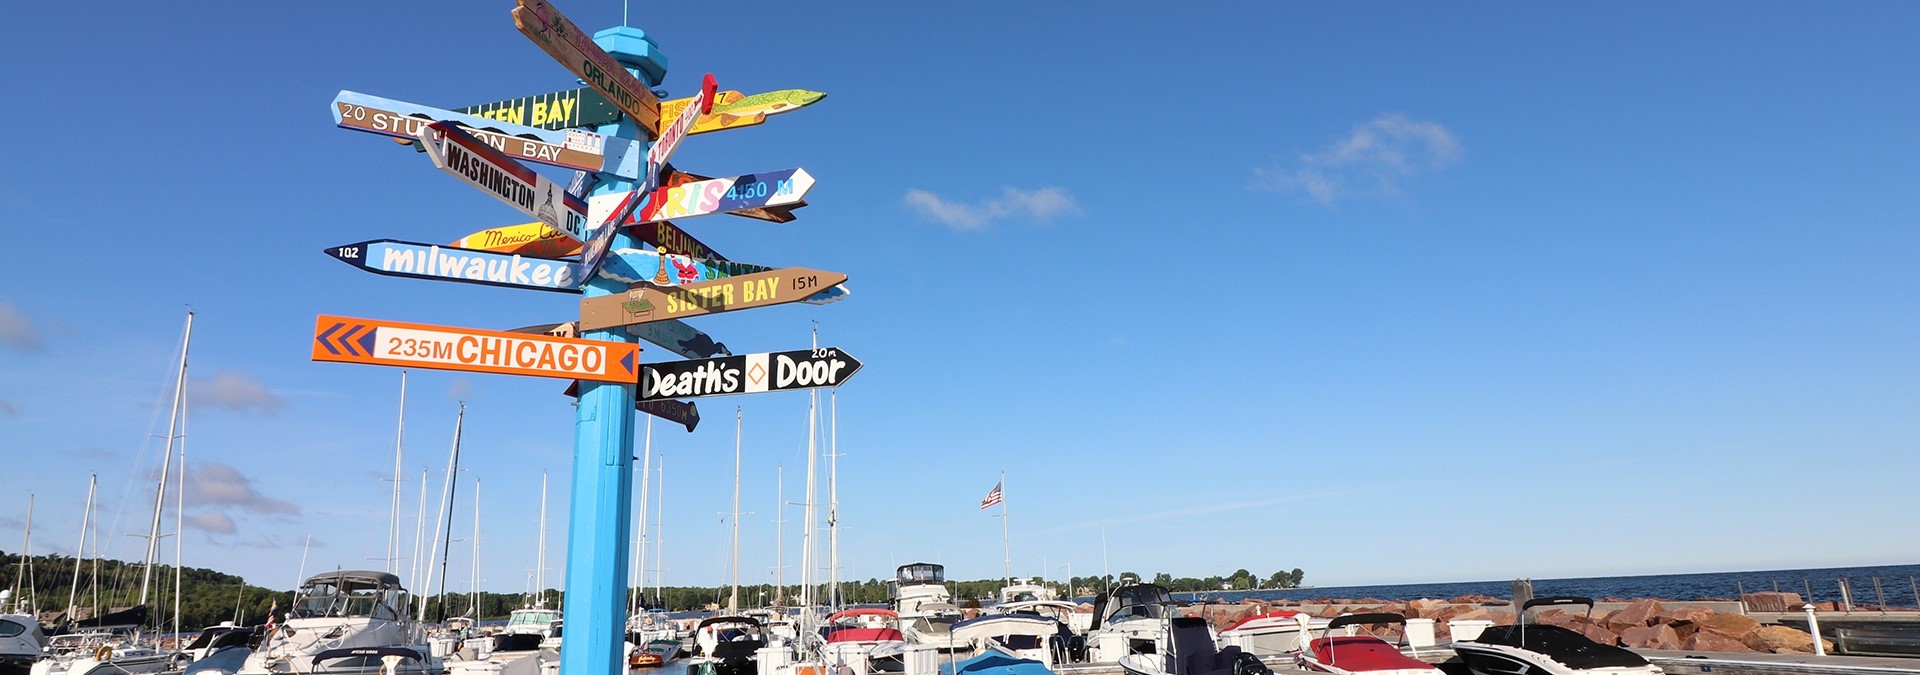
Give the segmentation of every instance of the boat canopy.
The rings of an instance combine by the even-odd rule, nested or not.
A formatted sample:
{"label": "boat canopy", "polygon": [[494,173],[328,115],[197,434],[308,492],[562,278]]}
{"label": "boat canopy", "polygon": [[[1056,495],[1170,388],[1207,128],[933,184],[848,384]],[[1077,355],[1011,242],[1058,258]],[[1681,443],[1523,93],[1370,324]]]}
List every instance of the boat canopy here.
{"label": "boat canopy", "polygon": [[1362,613],[1341,616],[1334,618],[1327,624],[1326,628],[1329,632],[1333,629],[1351,625],[1363,625],[1397,623],[1406,623],[1404,615],[1393,613]]}
{"label": "boat canopy", "polygon": [[1103,594],[1097,601],[1094,627],[1137,618],[1164,619],[1167,609],[1172,603],[1171,593],[1163,587],[1152,584],[1128,584],[1112,590],[1110,595]]}
{"label": "boat canopy", "polygon": [[709,617],[700,621],[696,626],[696,629],[706,627],[710,625],[726,623],[739,623],[748,624],[754,626],[762,626],[761,621],[752,617],[734,615],[732,616],[721,616]]}
{"label": "boat canopy", "polygon": [[949,633],[957,640],[972,640],[981,638],[1011,636],[1030,636],[1039,637],[1060,635],[1062,623],[1049,617],[1019,614],[989,614],[958,622],[952,625]]}
{"label": "boat canopy", "polygon": [[902,585],[931,584],[944,584],[944,566],[938,564],[916,562],[903,565],[897,568],[896,581]]}
{"label": "boat canopy", "polygon": [[295,618],[324,617],[370,617],[383,620],[398,621],[404,618],[396,608],[404,604],[402,596],[405,592],[401,587],[397,576],[389,573],[370,571],[337,571],[310,577],[302,586],[293,610]]}
{"label": "boat canopy", "polygon": [[1594,606],[1594,602],[1591,598],[1579,596],[1548,596],[1532,598],[1524,602],[1522,606],[1522,611],[1539,606],[1584,605],[1590,608]]}
{"label": "boat canopy", "polygon": [[864,616],[878,616],[890,619],[898,619],[898,614],[894,611],[882,608],[868,607],[856,607],[833,613],[828,618],[829,622]]}
{"label": "boat canopy", "polygon": [[397,575],[379,571],[341,570],[312,576],[302,584],[303,588],[323,584],[331,586],[341,591],[351,591],[372,589],[381,590],[389,588],[400,589],[401,585]]}

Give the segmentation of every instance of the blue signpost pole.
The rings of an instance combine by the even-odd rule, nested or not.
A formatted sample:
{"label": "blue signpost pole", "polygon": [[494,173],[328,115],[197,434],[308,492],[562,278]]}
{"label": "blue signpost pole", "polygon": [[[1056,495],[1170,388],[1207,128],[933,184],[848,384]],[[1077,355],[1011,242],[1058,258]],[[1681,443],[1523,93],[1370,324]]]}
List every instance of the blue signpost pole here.
{"label": "blue signpost pole", "polygon": [[[583,382],[578,399],[563,614],[567,648],[561,652],[560,671],[566,675],[616,675],[624,671],[622,642],[625,633],[632,481],[631,468],[635,426],[635,385]],[[658,86],[666,72],[667,58],[641,30],[619,26],[595,34],[595,41],[649,86]],[[595,276],[586,282],[585,297],[625,292],[625,284]],[[597,133],[635,138],[642,137],[631,119],[599,127]],[[632,343],[636,339],[624,329],[588,331],[581,338]],[[633,182],[615,180],[600,184],[594,195],[637,189]],[[612,241],[615,249],[638,245],[622,232]]]}

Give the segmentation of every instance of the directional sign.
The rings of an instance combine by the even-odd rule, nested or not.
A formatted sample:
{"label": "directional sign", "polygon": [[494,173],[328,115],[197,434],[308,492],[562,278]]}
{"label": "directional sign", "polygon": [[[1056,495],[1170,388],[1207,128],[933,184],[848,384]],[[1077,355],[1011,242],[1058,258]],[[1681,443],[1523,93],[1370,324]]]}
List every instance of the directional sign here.
{"label": "directional sign", "polygon": [[862,367],[862,362],[835,348],[816,349],[740,355],[719,358],[643,364],[636,400],[651,401],[839,386]]}
{"label": "directional sign", "polygon": [[594,42],[589,34],[583,32],[545,0],[520,0],[512,14],[517,28],[543,50],[626,113],[649,138],[657,137],[660,124],[659,101],[647,86],[636,78]]}
{"label": "directional sign", "polygon": [[341,91],[333,101],[332,112],[336,125],[343,128],[388,136],[412,143],[423,127],[435,122],[448,122],[466,127],[469,133],[516,159],[580,170],[606,172],[625,178],[638,178],[644,154],[636,140],[578,130],[553,131],[349,91]]}
{"label": "directional sign", "polygon": [[[701,419],[695,402],[686,402],[668,399],[651,401],[636,401],[635,410],[672,422],[683,425],[689,433],[694,431]],[[576,381],[564,392],[567,397],[578,397],[580,384]]]}
{"label": "directional sign", "polygon": [[[795,89],[788,89],[742,97],[738,91],[720,92],[711,111],[700,117],[689,133],[698,134],[734,128],[754,126],[764,123],[768,116],[791,111],[810,105],[824,98],[824,93]],[[686,108],[691,98],[666,101],[661,104],[662,124],[671,124]]]}
{"label": "directional sign", "polygon": [[595,126],[617,122],[623,117],[621,111],[606,98],[588,86],[574,89],[460,108],[457,112],[510,123],[552,130]]}
{"label": "directional sign", "polygon": [[[667,320],[628,327],[630,333],[685,358],[694,359],[728,355],[732,354],[723,343],[719,343],[703,332],[681,321]],[[557,324],[546,324],[512,329],[512,332],[541,334],[559,337],[578,337],[577,322],[566,322]]]}
{"label": "directional sign", "polygon": [[549,179],[450,124],[437,122],[422,129],[418,137],[436,166],[572,238],[586,238],[586,204]]}
{"label": "directional sign", "polygon": [[581,243],[539,222],[534,222],[486,229],[469,234],[451,243],[455,247],[499,253],[516,254],[554,258],[578,255]]}
{"label": "directional sign", "polygon": [[549,291],[578,293],[581,280],[574,261],[504,254],[412,242],[388,240],[373,240],[329,248],[324,251],[336,259],[372,273],[394,276]]}
{"label": "directional sign", "polygon": [[636,344],[532,335],[520,333],[321,315],[317,318],[311,356],[314,361],[355,363],[625,383],[636,382],[640,349]]}
{"label": "directional sign", "polygon": [[778,171],[691,182],[676,186],[657,189],[645,207],[633,219],[640,223],[789,205],[800,203],[816,181],[803,169],[795,168]]}
{"label": "directional sign", "polygon": [[580,329],[593,330],[775,305],[802,301],[847,279],[845,274],[796,267],[732,277],[664,290],[641,286],[629,289],[626,293],[582,298]]}
{"label": "directional sign", "polygon": [[[697,116],[683,115],[663,131],[649,150],[646,158],[647,164],[638,190],[621,196],[617,193],[595,196],[588,209],[594,216],[594,229],[591,236],[585,239],[581,254],[582,270],[589,275],[598,270],[611,246],[612,238],[627,221],[644,196],[652,193],[658,185],[659,175],[666,161],[684,139]],[[709,72],[704,78],[701,92],[688,109],[703,112],[710,109],[716,90],[716,81]]]}
{"label": "directional sign", "polygon": [[[635,249],[621,249],[614,252],[599,272],[600,276],[631,284],[643,283],[658,287],[682,286],[734,276],[772,271],[778,268],[719,259],[698,259],[690,256]],[[831,287],[799,301],[809,304],[822,305],[845,299],[851,292],[842,284]]]}

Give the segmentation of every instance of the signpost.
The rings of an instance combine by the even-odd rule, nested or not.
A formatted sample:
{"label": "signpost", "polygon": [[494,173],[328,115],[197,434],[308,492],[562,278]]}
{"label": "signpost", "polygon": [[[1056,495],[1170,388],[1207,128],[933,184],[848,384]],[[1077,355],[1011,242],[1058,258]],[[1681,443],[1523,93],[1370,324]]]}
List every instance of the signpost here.
{"label": "signpost", "polygon": [[624,383],[636,382],[640,349],[635,344],[532,335],[521,333],[320,315],[317,319],[311,357],[315,361],[367,364]]}
{"label": "signpost", "polygon": [[626,293],[583,298],[581,302],[581,330],[594,330],[645,323],[664,319],[681,318],[798,302],[847,280],[845,274],[796,267],[726,278],[664,290],[640,286],[630,288]]}
{"label": "signpost", "polygon": [[[643,197],[652,193],[658,184],[659,174],[666,161],[684,139],[697,116],[683,115],[663,132],[647,153],[645,171],[638,189],[621,196],[616,192],[597,194],[589,204],[589,212],[594,215],[595,228],[591,236],[585,239],[581,254],[582,270],[589,275],[598,270],[612,243],[613,236],[628,219]],[[704,112],[709,109],[717,86],[710,72],[704,77],[701,92],[690,109]]]}
{"label": "signpost", "polygon": [[423,128],[435,122],[446,122],[466,127],[469,133],[510,156],[532,162],[585,171],[602,171],[623,177],[638,177],[642,155],[638,141],[575,129],[557,131],[522,125],[343,90],[333,99],[332,112],[337,127],[388,136],[413,144]]}
{"label": "signpost", "polygon": [[860,361],[835,348],[814,349],[740,355],[718,358],[647,364],[643,365],[637,401],[652,401],[839,386],[863,366]]}
{"label": "signpost", "polygon": [[644,209],[636,215],[635,220],[642,223],[705,215],[792,205],[800,203],[816,181],[804,169],[797,168],[771,172],[690,182],[656,190]]}
{"label": "signpost", "polygon": [[418,137],[436,166],[573,239],[585,239],[586,204],[557,184],[454,126],[437,122],[422,129]]}
{"label": "signpost", "polygon": [[[677,319],[630,326],[628,332],[687,359],[709,358],[732,354],[723,343],[717,343],[709,335]],[[560,337],[578,337],[578,322],[565,322],[557,324],[547,324],[517,328],[510,332],[543,334]]]}
{"label": "signpost", "polygon": [[574,261],[505,254],[428,244],[389,240],[373,240],[329,248],[324,251],[336,259],[369,272],[383,275],[537,290],[578,293],[581,280]]}
{"label": "signpost", "polygon": [[[635,249],[622,249],[614,252],[599,273],[601,277],[629,283],[643,283],[658,287],[680,286],[735,276],[774,271],[773,267],[730,261],[723,259],[697,259],[690,256]],[[836,285],[799,301],[809,304],[822,305],[842,300],[851,293],[844,285]]]}
{"label": "signpost", "polygon": [[473,250],[554,258],[579,254],[581,243],[540,222],[534,222],[486,229],[472,233],[452,242],[450,246]]}
{"label": "signpost", "polygon": [[[543,50],[628,115],[649,139],[657,137],[660,123],[659,102],[647,85],[640,82],[586,34],[544,0],[521,0],[512,13],[517,28]],[[660,63],[661,74],[654,74],[655,79],[664,74],[664,59],[651,59]]]}

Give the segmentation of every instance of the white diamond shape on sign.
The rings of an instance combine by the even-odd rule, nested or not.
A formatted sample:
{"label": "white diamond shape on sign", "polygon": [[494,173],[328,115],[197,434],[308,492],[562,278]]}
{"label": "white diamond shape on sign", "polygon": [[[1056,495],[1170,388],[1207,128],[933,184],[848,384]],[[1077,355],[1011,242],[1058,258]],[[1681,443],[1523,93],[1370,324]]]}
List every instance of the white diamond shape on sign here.
{"label": "white diamond shape on sign", "polygon": [[763,353],[745,355],[747,381],[745,388],[746,393],[766,392],[770,381],[768,360],[770,354]]}

